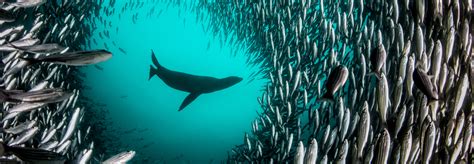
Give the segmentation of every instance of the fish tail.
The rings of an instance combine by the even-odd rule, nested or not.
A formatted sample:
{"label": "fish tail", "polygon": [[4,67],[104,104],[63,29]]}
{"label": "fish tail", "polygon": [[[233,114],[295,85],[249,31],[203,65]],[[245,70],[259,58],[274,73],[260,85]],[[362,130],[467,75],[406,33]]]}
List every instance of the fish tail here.
{"label": "fish tail", "polygon": [[41,62],[40,60],[32,58],[24,57],[18,57],[17,59],[25,61],[29,63],[30,64],[35,64]]}
{"label": "fish tail", "polygon": [[332,93],[331,95],[329,92],[326,92],[323,96],[324,99],[333,99]]}
{"label": "fish tail", "polygon": [[[24,51],[26,50],[22,48],[15,45],[10,42],[7,41],[7,44],[13,48],[18,50],[20,51]],[[0,0],[0,1],[1,2],[3,1]]]}
{"label": "fish tail", "polygon": [[316,101],[319,102],[327,101],[331,103],[334,103],[335,101],[333,95],[328,92],[326,92],[321,98]]}
{"label": "fish tail", "polygon": [[380,80],[381,76],[379,73],[375,72],[368,72],[370,73],[366,74],[366,76],[370,76],[375,75],[378,80],[379,78]]}
{"label": "fish tail", "polygon": [[149,77],[148,81],[149,80],[155,75],[157,75],[157,69],[155,68],[151,65],[150,66]]}

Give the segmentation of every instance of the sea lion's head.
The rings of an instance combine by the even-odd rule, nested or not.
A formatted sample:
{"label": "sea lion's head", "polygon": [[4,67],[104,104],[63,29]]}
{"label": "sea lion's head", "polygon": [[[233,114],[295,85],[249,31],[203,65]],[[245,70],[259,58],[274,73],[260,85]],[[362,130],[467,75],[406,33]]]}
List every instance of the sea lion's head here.
{"label": "sea lion's head", "polygon": [[223,78],[219,80],[220,86],[219,88],[222,89],[230,87],[238,83],[243,80],[243,78],[235,76],[228,76],[230,77]]}
{"label": "sea lion's head", "polygon": [[222,81],[225,85],[229,87],[234,85],[238,83],[243,80],[243,78],[235,76],[228,76],[230,77],[223,78]]}

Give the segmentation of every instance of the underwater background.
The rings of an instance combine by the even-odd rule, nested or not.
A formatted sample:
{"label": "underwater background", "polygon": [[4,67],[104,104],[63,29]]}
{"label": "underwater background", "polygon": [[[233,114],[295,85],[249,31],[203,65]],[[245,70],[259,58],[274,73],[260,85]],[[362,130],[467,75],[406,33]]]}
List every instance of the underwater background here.
{"label": "underwater background", "polygon": [[[102,17],[112,23],[112,28],[99,25],[90,39],[96,40],[98,44],[92,44],[91,49],[107,49],[115,55],[109,61],[93,66],[89,66],[80,70],[87,75],[83,83],[89,88],[82,93],[87,97],[103,104],[108,112],[107,117],[113,122],[106,126],[119,130],[117,132],[106,132],[108,136],[113,136],[120,145],[115,148],[109,148],[115,152],[119,151],[132,150],[136,151],[137,155],[134,160],[146,159],[150,161],[177,162],[193,161],[199,163],[205,163],[224,160],[227,156],[227,151],[243,141],[243,135],[251,131],[251,122],[256,118],[259,105],[256,98],[261,95],[264,81],[251,76],[258,68],[246,64],[246,56],[244,48],[231,45],[223,38],[216,37],[209,31],[205,31],[208,22],[197,21],[195,13],[175,7],[170,7],[164,2],[158,2],[153,5],[145,6],[137,10],[122,12],[120,20],[117,14]],[[172,70],[191,74],[223,78],[229,76],[238,76],[245,79],[241,82],[227,89],[208,94],[203,94],[182,111],[178,113],[178,107],[189,93],[176,90],[166,85],[158,76],[148,80],[151,61],[151,49],[155,52],[160,64]],[[101,38],[98,34],[106,30],[110,32],[110,37]],[[150,16],[143,15],[153,7],[157,11]],[[140,17],[135,24],[132,19],[134,13],[139,13]],[[117,1],[114,6],[122,6],[128,1]],[[122,48],[126,53],[121,52],[118,48]]]}

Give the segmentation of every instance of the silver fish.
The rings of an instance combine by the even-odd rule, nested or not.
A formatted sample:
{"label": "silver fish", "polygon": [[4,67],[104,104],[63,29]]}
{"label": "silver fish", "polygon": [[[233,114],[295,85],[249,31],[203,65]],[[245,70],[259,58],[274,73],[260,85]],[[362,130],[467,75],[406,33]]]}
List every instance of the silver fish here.
{"label": "silver fish", "polygon": [[405,104],[399,112],[398,112],[395,128],[395,139],[397,138],[398,134],[400,131],[405,121],[406,113],[406,107]]}
{"label": "silver fish", "polygon": [[30,129],[27,131],[23,133],[12,141],[7,144],[10,146],[12,146],[21,144],[28,141],[29,140],[38,132],[39,128],[37,127],[32,127],[34,128]]}
{"label": "silver fish", "polygon": [[112,57],[112,55],[110,52],[103,50],[96,50],[94,51],[87,51],[69,52],[64,54],[45,56],[37,58],[20,58],[20,59],[35,63],[38,62],[48,62],[52,63],[59,64],[74,66],[80,66],[94,64],[105,61]]}
{"label": "silver fish", "polygon": [[27,121],[10,128],[6,129],[4,129],[4,132],[16,135],[17,134],[21,133],[35,126],[36,126],[36,120],[30,120],[32,121]]}
{"label": "silver fish", "polygon": [[417,13],[418,23],[423,23],[425,16],[425,0],[416,0],[415,3],[417,11]]}
{"label": "silver fish", "polygon": [[[416,29],[415,38],[416,48],[415,46],[416,50],[416,53],[417,59],[420,59],[423,52],[425,48],[425,45],[423,32],[420,26],[418,25]],[[421,1],[423,0],[419,0]]]}
{"label": "silver fish", "polygon": [[436,1],[432,2],[433,7],[432,7],[434,15],[433,13],[433,15],[435,18],[440,19],[442,18],[443,14],[443,4],[442,2],[444,1],[440,0],[434,0]]}
{"label": "silver fish", "polygon": [[454,131],[455,127],[456,121],[455,119],[450,119],[448,122],[445,132],[447,137],[446,136],[445,141],[446,145],[451,145],[452,141],[452,135]]}
{"label": "silver fish", "polygon": [[398,23],[399,14],[399,10],[398,1],[392,1],[392,7],[393,5],[392,11],[392,15],[394,22],[394,23]]}
{"label": "silver fish", "polygon": [[310,145],[307,150],[305,154],[304,163],[307,164],[315,164],[316,162],[317,157],[318,153],[318,144],[316,140],[316,139],[313,138],[311,141]]}
{"label": "silver fish", "polygon": [[369,131],[370,127],[370,118],[369,107],[367,101],[365,101],[363,107],[362,112],[360,117],[361,119],[359,122],[359,129],[357,138],[358,156],[360,158],[362,158],[364,150],[364,148],[366,145],[368,138]]}
{"label": "silver fish", "polygon": [[433,76],[433,84],[438,84],[438,80],[441,68],[442,58],[443,54],[442,53],[442,48],[443,50],[442,44],[440,40],[437,40],[435,45],[434,50],[432,57],[431,68],[431,73]]}
{"label": "silver fish", "polygon": [[49,81],[45,80],[41,82],[36,85],[29,90],[27,91],[29,92],[41,90],[46,88],[46,87],[49,83]]}
{"label": "silver fish", "polygon": [[404,47],[400,61],[399,66],[399,77],[400,77],[403,79],[401,80],[405,80],[407,71],[407,66],[408,60],[411,44],[410,40],[408,40]]}
{"label": "silver fish", "polygon": [[444,92],[445,86],[447,79],[449,73],[447,64],[446,63],[442,63],[444,64],[442,65],[439,77],[438,84],[439,92]]}
{"label": "silver fish", "polygon": [[389,153],[391,145],[391,142],[389,133],[387,129],[384,129],[381,135],[381,138],[379,138],[377,160],[376,164],[377,163],[381,163],[386,164],[388,161]]}
{"label": "silver fish", "polygon": [[427,128],[425,134],[423,148],[424,148],[423,153],[423,160],[422,158],[423,163],[429,163],[435,145],[436,129],[436,128],[433,122],[431,122]]}
{"label": "silver fish", "polygon": [[91,159],[92,152],[93,150],[91,149],[87,149],[89,150],[86,150],[84,154],[82,156],[78,161],[78,164],[87,164],[90,159]]}
{"label": "silver fish", "polygon": [[303,164],[305,155],[304,149],[305,149],[303,144],[301,140],[298,144],[297,151],[296,149],[296,154],[294,158],[294,162],[292,163],[297,164]]}
{"label": "silver fish", "polygon": [[113,156],[106,160],[101,163],[104,164],[109,164],[122,163],[126,163],[132,159],[135,155],[136,154],[135,151],[125,151]]}
{"label": "silver fish", "polygon": [[62,91],[62,89],[42,89],[42,90],[26,92],[15,94],[9,95],[9,99],[25,102],[36,103],[34,102],[41,103],[53,103],[62,101],[68,98],[73,94],[71,93],[67,93]]}
{"label": "silver fish", "polygon": [[372,72],[377,76],[378,76],[383,72],[382,69],[385,65],[387,55],[383,44],[379,44],[377,47],[372,50],[370,58],[371,63],[372,67]]}
{"label": "silver fish", "polygon": [[39,6],[40,5],[46,2],[46,0],[10,0],[12,1],[8,0],[0,0],[0,2],[3,2],[13,6],[26,8],[31,7]]}
{"label": "silver fish", "polygon": [[39,148],[41,149],[50,151],[51,150],[58,146],[58,141],[50,141],[52,142],[48,142],[44,144],[42,144]]}
{"label": "silver fish", "polygon": [[60,153],[61,153],[65,152],[70,145],[71,145],[71,141],[69,140],[65,141],[62,145],[61,143],[56,149],[55,152]]}
{"label": "silver fish", "polygon": [[452,55],[454,46],[455,37],[455,33],[456,33],[454,28],[450,28],[449,32],[447,36],[445,51],[444,56],[444,61],[447,62],[449,61]]}
{"label": "silver fish", "polygon": [[450,163],[451,164],[457,163],[455,162],[458,160],[458,156],[460,155],[463,145],[463,140],[457,140],[459,141],[455,144],[454,149],[451,154]]}
{"label": "silver fish", "polygon": [[401,145],[401,163],[407,163],[409,158],[412,144],[412,130],[410,127],[409,129],[405,135],[404,134],[403,139]]}
{"label": "silver fish", "polygon": [[348,70],[345,66],[341,65],[340,65],[333,69],[333,70],[330,74],[326,83],[326,92],[323,96],[323,99],[327,99],[332,100],[334,101],[334,97],[333,95],[341,88],[342,88],[347,80],[349,74]]}
{"label": "silver fish", "polygon": [[339,149],[336,159],[336,163],[341,164],[342,164],[346,163],[346,159],[349,149],[349,145],[347,139],[345,139],[342,144],[340,148]]}
{"label": "silver fish", "polygon": [[57,129],[53,128],[52,130],[51,128],[51,132],[50,130],[45,137],[41,140],[40,144],[44,144],[52,139],[53,137],[56,133]]}
{"label": "silver fish", "polygon": [[78,120],[79,115],[81,110],[80,108],[76,108],[74,112],[71,117],[70,121],[67,127],[67,130],[63,136],[60,142],[59,143],[60,146],[62,144],[71,137],[76,127]]}
{"label": "silver fish", "polygon": [[388,83],[384,73],[382,73],[378,82],[376,93],[377,93],[377,99],[378,111],[381,117],[383,123],[386,123],[387,121],[387,116],[389,112],[389,106],[390,102],[389,91]]}
{"label": "silver fish", "polygon": [[28,102],[24,102],[11,108],[8,112],[11,113],[18,113],[30,111],[38,108],[42,107],[48,103],[36,102],[31,102],[33,103]]}
{"label": "silver fish", "polygon": [[342,139],[345,139],[349,126],[350,120],[350,110],[347,108],[344,113],[344,118],[342,124],[341,130],[340,131],[340,135]]}
{"label": "silver fish", "polygon": [[457,91],[456,91],[454,108],[452,111],[452,116],[456,117],[464,102],[469,85],[469,79],[467,74],[464,74],[460,80]]}
{"label": "silver fish", "polygon": [[[467,126],[463,129],[465,129],[463,139],[463,143],[469,143],[472,138],[472,132],[473,128],[472,121],[472,117],[470,118],[468,118],[467,122],[465,126]],[[466,154],[470,153],[469,152],[469,148],[470,148],[469,144],[467,144],[462,147],[464,147],[462,151]]]}
{"label": "silver fish", "polygon": [[406,79],[407,84],[406,87],[407,96],[410,97],[414,94],[412,93],[413,83],[413,74],[415,70],[415,62],[413,56],[410,56],[408,60],[408,65],[407,72],[406,74],[408,75]]}
{"label": "silver fish", "polygon": [[403,79],[400,77],[398,77],[397,80],[394,93],[394,100],[393,109],[394,113],[398,111],[398,108],[402,99],[403,89]]}
{"label": "silver fish", "polygon": [[466,19],[465,19],[462,24],[462,27],[460,33],[461,47],[459,48],[464,49],[466,49],[468,46],[469,34],[470,36],[469,31],[470,27],[469,26],[469,21]]}
{"label": "silver fish", "polygon": [[453,139],[454,143],[458,143],[457,142],[459,139],[462,132],[462,130],[464,127],[465,118],[464,117],[464,113],[463,113],[457,118],[456,122],[456,126],[455,126]]}
{"label": "silver fish", "polygon": [[10,43],[11,46],[16,49],[21,51],[38,54],[45,54],[50,53],[54,54],[55,53],[59,53],[65,49],[65,48],[55,43],[45,44],[36,45],[26,46],[18,46],[13,43]]}
{"label": "silver fish", "polygon": [[362,86],[365,86],[365,82],[366,70],[366,65],[365,56],[363,55],[358,55],[360,56],[361,64],[360,62],[361,66],[361,76],[360,76],[362,81],[361,82]]}
{"label": "silver fish", "polygon": [[432,83],[427,74],[420,69],[421,68],[416,68],[414,72],[413,73],[413,79],[415,86],[431,100],[437,100],[439,99],[438,95],[437,90],[433,84]]}

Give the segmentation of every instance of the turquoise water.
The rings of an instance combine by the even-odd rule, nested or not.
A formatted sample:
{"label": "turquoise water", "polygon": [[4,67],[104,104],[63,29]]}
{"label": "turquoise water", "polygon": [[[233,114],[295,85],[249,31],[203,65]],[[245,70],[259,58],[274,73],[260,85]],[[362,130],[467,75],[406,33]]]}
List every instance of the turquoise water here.
{"label": "turquoise water", "polygon": [[[172,7],[163,10],[162,15],[147,17],[148,7],[143,7],[142,11],[138,11],[121,13],[121,20],[117,14],[105,18],[112,23],[113,28],[104,29],[103,25],[99,24],[93,39],[97,39],[97,45],[92,45],[91,49],[105,48],[104,41],[113,55],[112,59],[99,65],[103,70],[91,66],[82,69],[87,75],[84,84],[92,88],[84,92],[85,96],[104,104],[109,112],[108,117],[114,122],[107,126],[127,130],[117,136],[124,147],[112,149],[129,150],[135,150],[137,155],[133,162],[138,163],[139,159],[147,159],[153,161],[163,161],[169,163],[175,163],[180,161],[207,162],[211,160],[218,161],[225,159],[228,152],[236,145],[243,143],[244,134],[251,131],[251,122],[256,118],[259,105],[256,98],[260,96],[264,81],[259,79],[251,81],[249,77],[258,68],[247,66],[246,61],[246,53],[242,50],[237,50],[235,56],[233,52],[236,46],[226,44],[220,45],[219,38],[215,38],[211,32],[205,32],[202,23],[208,22],[196,22],[196,17],[192,12],[180,11]],[[200,96],[182,111],[178,113],[178,108],[188,93],[172,89],[156,76],[148,81],[149,67],[151,63],[151,49],[154,51],[160,63],[169,69],[186,73],[221,78],[229,76],[238,76],[244,78],[243,81],[227,89]],[[101,39],[97,33],[104,30],[109,30],[110,38]],[[132,21],[132,16],[136,13],[140,13],[135,25]],[[120,6],[126,1],[118,1],[116,5]],[[125,50],[126,54],[119,51],[118,46]],[[162,10],[158,4],[155,10]]]}

